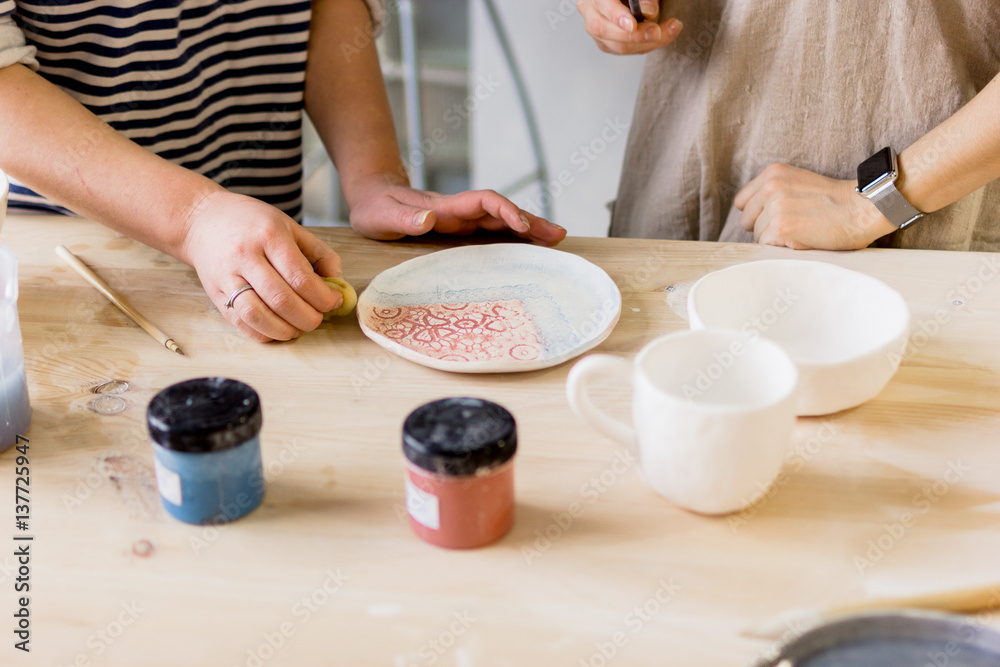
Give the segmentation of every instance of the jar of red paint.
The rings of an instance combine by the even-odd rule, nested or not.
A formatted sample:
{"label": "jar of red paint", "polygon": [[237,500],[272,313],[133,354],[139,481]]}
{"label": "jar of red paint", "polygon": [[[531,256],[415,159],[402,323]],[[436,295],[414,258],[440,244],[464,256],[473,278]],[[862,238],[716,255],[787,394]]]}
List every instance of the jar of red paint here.
{"label": "jar of red paint", "polygon": [[403,451],[407,460],[406,501],[412,529],[422,539],[437,546],[460,549],[484,546],[502,538],[513,526],[514,510],[513,459],[517,448],[516,425],[513,416],[500,405],[478,398],[446,398],[422,405],[408,416],[403,425]]}

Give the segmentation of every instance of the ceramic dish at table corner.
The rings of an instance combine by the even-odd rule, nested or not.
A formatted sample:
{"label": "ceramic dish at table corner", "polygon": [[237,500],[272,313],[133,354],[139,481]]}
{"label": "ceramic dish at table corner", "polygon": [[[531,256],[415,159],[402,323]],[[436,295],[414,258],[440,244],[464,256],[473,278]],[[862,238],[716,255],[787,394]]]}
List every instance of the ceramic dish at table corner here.
{"label": "ceramic dish at table corner", "polygon": [[595,347],[611,333],[621,313],[621,295],[613,280],[600,268],[577,255],[533,245],[512,243],[451,248],[409,260],[378,274],[359,297],[357,311],[363,333],[385,349],[416,363],[444,371],[477,373],[521,372],[555,366]]}
{"label": "ceramic dish at table corner", "polygon": [[835,619],[792,637],[768,651],[748,667],[922,667],[927,664],[945,667],[995,667],[1000,664],[1000,633],[976,620],[960,615],[918,610],[888,610],[862,613]]}
{"label": "ceramic dish at table corner", "polygon": [[799,368],[800,379],[797,413],[803,416],[828,414],[854,407],[876,396],[885,386],[897,370],[908,339],[910,318],[908,306],[900,294],[882,282],[870,276],[834,265],[809,260],[762,260],[729,267],[706,275],[693,286],[688,296],[688,314],[692,329],[715,328],[736,329],[761,335],[783,346]]}

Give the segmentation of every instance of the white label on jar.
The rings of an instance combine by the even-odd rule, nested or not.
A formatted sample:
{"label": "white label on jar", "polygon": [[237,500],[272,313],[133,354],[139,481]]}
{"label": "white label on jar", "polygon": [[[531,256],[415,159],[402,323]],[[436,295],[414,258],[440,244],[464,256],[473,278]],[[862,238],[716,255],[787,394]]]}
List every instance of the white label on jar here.
{"label": "white label on jar", "polygon": [[180,476],[176,473],[168,469],[160,463],[160,461],[154,458],[154,462],[155,474],[159,490],[162,497],[171,503],[177,506],[182,506],[182,496]]}
{"label": "white label on jar", "polygon": [[438,497],[417,487],[411,480],[406,478],[406,504],[408,512],[414,520],[426,527],[435,530],[439,530],[440,526],[439,503]]}

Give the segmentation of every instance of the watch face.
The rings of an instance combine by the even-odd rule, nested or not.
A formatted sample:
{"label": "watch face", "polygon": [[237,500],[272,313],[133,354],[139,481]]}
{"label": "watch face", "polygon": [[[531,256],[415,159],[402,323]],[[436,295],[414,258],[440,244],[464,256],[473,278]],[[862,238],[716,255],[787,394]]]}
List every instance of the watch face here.
{"label": "watch face", "polygon": [[887,147],[879,151],[863,162],[858,167],[858,188],[863,191],[875,183],[892,173],[894,170],[891,148]]}

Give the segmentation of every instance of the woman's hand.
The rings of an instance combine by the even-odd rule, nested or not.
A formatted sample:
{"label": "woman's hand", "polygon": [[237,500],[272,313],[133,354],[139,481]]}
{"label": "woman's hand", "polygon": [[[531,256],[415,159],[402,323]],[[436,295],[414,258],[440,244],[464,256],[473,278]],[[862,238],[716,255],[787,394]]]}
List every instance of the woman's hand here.
{"label": "woman's hand", "polygon": [[[289,340],[317,327],[322,321],[324,313],[338,307],[343,297],[323,281],[321,276],[342,276],[341,259],[332,249],[279,210],[257,199],[220,190],[203,198],[188,218],[181,259],[195,268],[207,294],[226,319],[247,336],[258,341]],[[229,309],[225,305],[234,291],[248,284],[254,289],[242,292]]]}
{"label": "woman's hand", "polygon": [[752,231],[756,242],[798,249],[846,250],[864,248],[877,239],[896,230],[874,205],[856,192],[854,181],[833,179],[802,169],[781,164],[775,164],[770,166],[738,192],[733,205],[742,212],[741,225],[748,231]]}
{"label": "woman's hand", "polygon": [[393,178],[379,174],[352,183],[351,225],[359,233],[370,238],[382,240],[394,240],[409,235],[420,235],[432,231],[448,234],[467,235],[481,228],[494,231],[507,230],[522,238],[548,246],[557,245],[566,235],[566,230],[542,218],[522,210],[506,198],[491,190],[469,191],[454,195],[445,195],[413,189]]}
{"label": "woman's hand", "polygon": [[644,54],[670,44],[679,34],[684,25],[674,18],[656,24],[659,13],[659,0],[641,0],[641,9],[646,22],[637,23],[629,8],[619,0],[577,0],[577,7],[585,21],[585,28],[603,52],[622,55],[631,54]]}

